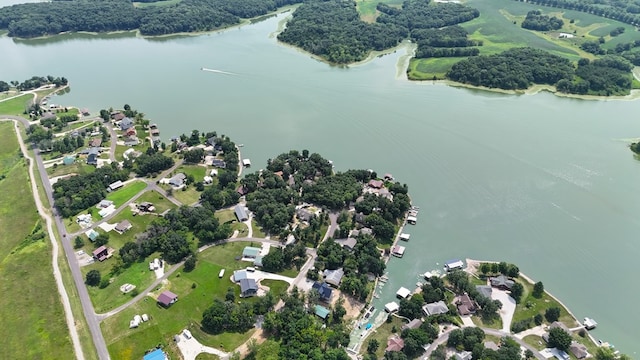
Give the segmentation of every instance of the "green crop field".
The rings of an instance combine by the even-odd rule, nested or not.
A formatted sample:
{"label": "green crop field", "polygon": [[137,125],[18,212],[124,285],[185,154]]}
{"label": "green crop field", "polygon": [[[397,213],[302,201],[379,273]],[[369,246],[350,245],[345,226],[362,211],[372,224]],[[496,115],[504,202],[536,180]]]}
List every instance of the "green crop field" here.
{"label": "green crop field", "polygon": [[49,241],[45,235],[42,239],[27,238],[32,232],[44,236],[43,229],[33,231],[39,220],[28,180],[26,163],[18,155],[18,146],[12,123],[0,123],[0,173],[7,176],[0,181],[0,259],[0,289],[3,295],[0,299],[0,318],[2,322],[0,333],[2,340],[2,357],[9,359],[27,358],[34,359],[48,359],[67,358],[73,353],[61,303],[53,277]]}

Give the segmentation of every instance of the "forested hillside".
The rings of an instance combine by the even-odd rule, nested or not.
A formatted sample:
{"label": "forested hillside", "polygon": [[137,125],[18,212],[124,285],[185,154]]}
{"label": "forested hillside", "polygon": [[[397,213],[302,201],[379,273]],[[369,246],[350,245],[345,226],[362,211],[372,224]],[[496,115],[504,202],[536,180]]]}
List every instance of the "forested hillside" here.
{"label": "forested hillside", "polygon": [[[423,40],[424,35],[414,35],[422,30],[440,28],[457,24],[471,20],[480,15],[477,10],[461,4],[449,3],[432,4],[429,0],[409,0],[404,2],[401,9],[381,3],[376,7],[381,14],[373,25],[360,20],[354,2],[335,0],[311,0],[306,2],[294,13],[285,30],[278,36],[279,40],[299,47],[334,63],[349,63],[362,60],[373,50],[383,50],[394,46],[407,37]],[[441,56],[455,56],[445,54],[459,52],[469,52],[469,55],[475,55],[478,51],[458,50],[440,51]],[[439,46],[437,44],[425,45],[418,41],[419,48]],[[471,43],[465,41],[463,46],[459,43],[456,47],[467,46]],[[466,31],[463,36],[466,41]]]}
{"label": "forested hillside", "polygon": [[299,2],[299,0],[185,0],[173,5],[137,8],[128,0],[71,0],[22,4],[0,8],[0,29],[9,30],[9,36],[29,38],[66,32],[86,31],[91,32],[103,32],[139,29],[143,35],[159,35],[183,32],[207,31],[240,23],[240,18],[249,18],[265,14],[282,6]]}

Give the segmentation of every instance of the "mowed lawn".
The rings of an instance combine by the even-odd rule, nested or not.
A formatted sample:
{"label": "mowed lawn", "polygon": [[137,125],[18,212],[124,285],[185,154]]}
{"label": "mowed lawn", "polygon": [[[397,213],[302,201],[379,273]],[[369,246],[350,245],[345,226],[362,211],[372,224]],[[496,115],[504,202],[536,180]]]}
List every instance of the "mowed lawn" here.
{"label": "mowed lawn", "polygon": [[147,184],[142,181],[134,181],[134,182],[127,184],[123,187],[112,192],[110,192],[105,199],[113,201],[116,208],[120,206],[129,200],[138,193],[146,188]]}
{"label": "mowed lawn", "polygon": [[20,116],[24,114],[24,112],[33,99],[33,94],[24,94],[15,98],[7,100],[0,102],[0,114],[7,115],[16,115]]}
{"label": "mowed lawn", "polygon": [[[72,357],[73,349],[71,345],[62,307],[52,274],[50,242],[46,237],[34,242],[22,243],[31,232],[39,220],[28,180],[26,162],[17,157],[18,147],[12,123],[0,123],[0,158],[2,158],[0,173],[7,175],[0,183],[0,272],[0,317],[1,321],[0,334],[2,341],[2,358],[11,359],[63,359]],[[6,154],[14,154],[15,159],[9,159]]]}
{"label": "mowed lawn", "polygon": [[[203,312],[211,305],[214,299],[223,299],[231,286],[239,300],[239,287],[230,281],[234,270],[244,268],[250,263],[235,260],[245,246],[250,246],[251,242],[236,242],[213,247],[199,254],[196,269],[190,272],[179,271],[170,276],[167,283],[158,287],[147,297],[118,314],[103,321],[102,329],[112,358],[123,359],[137,359],[143,356],[145,350],[160,344],[166,345],[166,349],[173,358],[179,358],[171,346],[173,336],[187,327],[201,343],[227,351],[231,351],[246,341],[254,333],[253,329],[245,333],[227,333],[216,335],[207,334],[199,327]],[[163,290],[170,290],[178,295],[179,300],[167,309],[157,305],[155,299]],[[150,321],[142,324],[139,328],[129,330],[129,321],[137,314],[149,314]],[[281,281],[264,281],[264,285],[269,286],[276,295],[286,292],[287,284]],[[217,276],[224,267],[225,273],[221,279]],[[242,299],[242,300],[254,302],[256,298]]]}

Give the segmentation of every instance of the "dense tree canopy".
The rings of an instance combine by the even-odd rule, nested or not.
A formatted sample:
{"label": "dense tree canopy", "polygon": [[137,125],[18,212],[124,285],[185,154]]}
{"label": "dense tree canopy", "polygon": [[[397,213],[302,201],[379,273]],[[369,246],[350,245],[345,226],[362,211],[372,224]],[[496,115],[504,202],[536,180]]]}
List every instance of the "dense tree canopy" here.
{"label": "dense tree canopy", "polygon": [[635,25],[640,24],[640,4],[634,1],[626,0],[600,0],[594,1],[572,0],[528,0],[527,2],[537,5],[541,5],[563,9],[572,10],[588,13],[620,21],[628,24]]}
{"label": "dense tree canopy", "polygon": [[207,31],[239,23],[240,18],[248,18],[263,15],[282,6],[299,2],[298,0],[218,0],[214,1],[200,0],[184,0],[172,5],[162,6],[151,6],[142,8],[134,7],[131,1],[125,0],[69,0],[37,3],[21,4],[0,8],[0,29],[8,29],[10,36],[29,37],[79,31],[104,32],[139,29],[143,35],[158,35],[185,32]]}
{"label": "dense tree canopy", "polygon": [[551,17],[546,15],[543,15],[541,11],[537,10],[532,10],[527,13],[526,17],[521,26],[526,29],[541,31],[545,31],[554,30],[560,29],[564,25],[563,20],[555,17],[556,16]]}

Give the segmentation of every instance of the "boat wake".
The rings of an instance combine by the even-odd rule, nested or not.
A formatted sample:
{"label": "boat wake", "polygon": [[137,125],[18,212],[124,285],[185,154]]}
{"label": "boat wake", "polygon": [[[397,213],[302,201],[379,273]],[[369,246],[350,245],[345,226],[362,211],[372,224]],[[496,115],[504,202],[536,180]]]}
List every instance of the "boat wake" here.
{"label": "boat wake", "polygon": [[238,74],[230,72],[219,70],[202,67],[201,70],[204,71],[210,72],[227,75],[238,75]]}

